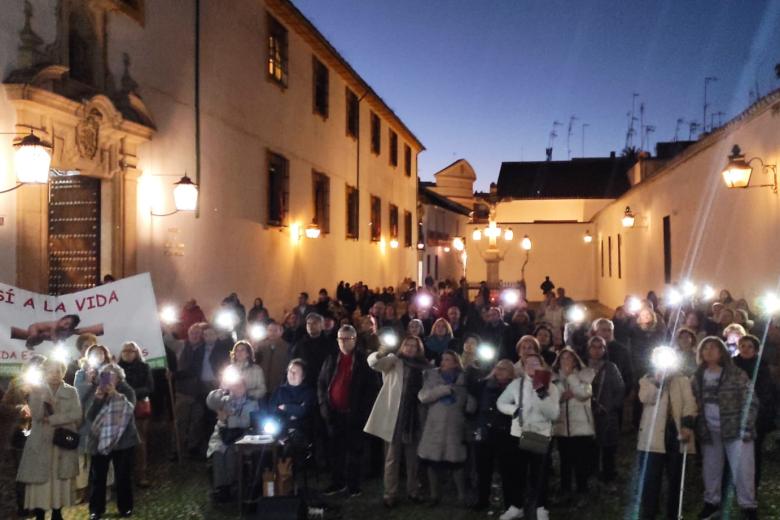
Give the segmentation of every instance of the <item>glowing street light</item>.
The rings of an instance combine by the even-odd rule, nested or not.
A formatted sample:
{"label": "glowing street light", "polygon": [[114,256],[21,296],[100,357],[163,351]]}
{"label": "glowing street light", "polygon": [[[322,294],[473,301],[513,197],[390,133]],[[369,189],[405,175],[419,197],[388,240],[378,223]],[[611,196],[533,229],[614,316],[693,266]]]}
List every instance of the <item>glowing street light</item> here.
{"label": "glowing street light", "polygon": [[53,148],[51,144],[45,142],[30,132],[13,145],[16,149],[14,156],[14,168],[18,183],[31,184],[45,184],[48,182],[51,162],[51,152]]}
{"label": "glowing street light", "polygon": [[584,233],[583,239],[584,243],[588,244],[592,242],[593,238],[589,231],[590,230],[586,230],[585,235]]}
{"label": "glowing street light", "polygon": [[307,238],[311,239],[315,239],[319,237],[321,233],[321,229],[315,221],[312,221],[312,223],[306,226],[304,233]]}
{"label": "glowing street light", "polygon": [[520,244],[522,249],[526,251],[530,251],[532,247],[532,242],[528,235],[524,235],[523,239],[522,239]]}
{"label": "glowing street light", "polygon": [[390,240],[389,244],[392,249],[397,249],[399,246],[399,241],[396,239],[394,238]]}
{"label": "glowing street light", "polygon": [[475,229],[472,233],[472,239],[476,241],[480,241],[482,237],[482,233],[481,230],[477,229]]}
{"label": "glowing street light", "polygon": [[462,251],[465,249],[465,245],[464,240],[460,237],[455,237],[452,242],[452,247],[457,251]]}
{"label": "glowing street light", "polygon": [[513,235],[513,230],[509,226],[504,233],[504,239],[505,241],[509,241],[513,240],[514,234]]}
{"label": "glowing street light", "polygon": [[[778,193],[777,170],[776,165],[772,164],[766,164],[760,157],[754,157],[746,161],[738,145],[734,145],[728,163],[721,172],[724,182],[728,188],[770,187],[776,193]],[[767,184],[749,186],[753,169],[749,164],[754,161],[759,161],[764,172],[771,176],[772,183]]]}
{"label": "glowing street light", "polygon": [[634,227],[635,223],[635,216],[628,205],[626,207],[622,221],[622,226],[625,228],[630,228]]}
{"label": "glowing street light", "polygon": [[194,211],[197,209],[198,195],[198,186],[185,174],[178,182],[174,183],[175,189],[174,187],[173,193],[175,206],[177,211]]}
{"label": "glowing street light", "polygon": [[449,246],[445,246],[444,245],[443,250],[445,253],[449,253],[451,250]]}

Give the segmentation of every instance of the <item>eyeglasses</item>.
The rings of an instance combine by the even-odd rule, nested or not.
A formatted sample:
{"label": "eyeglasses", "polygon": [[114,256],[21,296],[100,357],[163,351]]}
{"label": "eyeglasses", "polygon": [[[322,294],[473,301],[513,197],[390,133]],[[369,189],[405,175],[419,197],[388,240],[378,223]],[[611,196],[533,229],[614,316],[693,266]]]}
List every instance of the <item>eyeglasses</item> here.
{"label": "eyeglasses", "polygon": [[350,336],[351,337],[346,337],[340,336],[336,339],[344,341],[352,341],[356,340],[356,337]]}

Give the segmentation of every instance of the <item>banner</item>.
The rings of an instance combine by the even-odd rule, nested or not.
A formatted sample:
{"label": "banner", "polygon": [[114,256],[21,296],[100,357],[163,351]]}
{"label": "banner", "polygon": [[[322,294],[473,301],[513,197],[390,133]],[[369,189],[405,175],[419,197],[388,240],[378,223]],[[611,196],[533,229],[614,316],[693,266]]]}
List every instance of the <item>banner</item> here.
{"label": "banner", "polygon": [[42,295],[0,283],[0,376],[17,372],[22,364],[33,354],[47,355],[57,347],[58,355],[64,351],[69,359],[76,359],[79,355],[74,343],[79,334],[89,332],[96,335],[99,343],[107,347],[118,361],[121,347],[124,342],[135,341],[141,348],[148,363],[154,367],[165,367],[166,360],[156,302],[149,273],[144,273],[79,292],[57,296]]}

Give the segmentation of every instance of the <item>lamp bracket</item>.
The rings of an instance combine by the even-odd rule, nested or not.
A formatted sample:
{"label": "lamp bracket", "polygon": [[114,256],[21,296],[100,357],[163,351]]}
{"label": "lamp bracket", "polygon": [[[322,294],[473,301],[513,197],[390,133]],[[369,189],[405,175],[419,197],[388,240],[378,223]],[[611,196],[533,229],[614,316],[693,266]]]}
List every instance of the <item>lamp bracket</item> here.
{"label": "lamp bracket", "polygon": [[156,213],[152,211],[150,211],[150,215],[152,216],[159,217],[163,217],[170,216],[174,214],[178,213],[182,210],[173,210],[175,211],[164,213]]}
{"label": "lamp bracket", "polygon": [[751,186],[746,186],[749,188],[753,188],[768,187],[772,188],[773,193],[778,194],[777,168],[776,164],[766,164],[760,157],[756,156],[747,161],[748,165],[754,161],[757,161],[761,164],[762,172],[768,174],[766,175],[771,175],[772,182],[768,184],[764,184]]}
{"label": "lamp bracket", "polygon": [[0,194],[11,192],[18,189],[27,183],[18,182],[14,187],[8,189],[2,190],[0,190]]}

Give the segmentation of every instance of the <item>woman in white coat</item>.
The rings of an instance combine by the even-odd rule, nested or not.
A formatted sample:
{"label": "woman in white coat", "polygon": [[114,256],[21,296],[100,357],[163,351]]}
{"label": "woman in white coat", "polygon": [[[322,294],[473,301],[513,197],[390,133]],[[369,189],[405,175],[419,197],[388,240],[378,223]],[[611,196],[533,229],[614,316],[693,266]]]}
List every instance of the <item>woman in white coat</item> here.
{"label": "woman in white coat", "polygon": [[594,371],[586,366],[573,349],[567,346],[558,355],[553,365],[555,385],[560,393],[561,412],[553,427],[553,434],[556,440],[560,456],[561,491],[565,496],[572,492],[572,476],[576,476],[577,508],[585,505],[592,454],[594,449],[593,442],[595,431],[591,405],[592,389],[591,385],[595,375]]}
{"label": "woman in white coat", "polygon": [[407,495],[413,502],[420,502],[419,490],[417,449],[422,428],[418,395],[423,385],[423,371],[430,367],[425,358],[423,343],[419,337],[407,336],[402,342],[396,354],[382,346],[378,351],[370,354],[367,360],[370,367],[382,374],[383,383],[364,429],[365,432],[385,440],[384,495],[383,500],[386,507],[391,508],[397,503],[401,461],[406,460],[406,487]]}
{"label": "woman in white coat", "polygon": [[[520,438],[524,431],[530,432],[550,438],[552,433],[552,424],[558,418],[560,411],[560,394],[558,388],[550,383],[544,384],[539,382],[542,378],[534,378],[537,371],[546,371],[547,369],[540,355],[530,353],[523,360],[523,375],[511,382],[498,398],[497,405],[500,412],[513,417],[510,435]],[[544,493],[547,477],[547,454],[535,453],[521,448],[517,463],[520,474],[521,489],[525,491],[524,510],[511,506],[499,519],[510,520],[521,518],[528,520],[546,520],[548,513],[544,506]]]}

